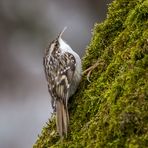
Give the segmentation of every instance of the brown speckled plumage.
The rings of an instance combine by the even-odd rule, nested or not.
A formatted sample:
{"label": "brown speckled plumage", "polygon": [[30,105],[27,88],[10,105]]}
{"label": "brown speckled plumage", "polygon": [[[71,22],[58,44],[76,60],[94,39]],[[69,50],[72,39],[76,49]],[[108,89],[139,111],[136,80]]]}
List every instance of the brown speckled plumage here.
{"label": "brown speckled plumage", "polygon": [[58,37],[58,38],[53,41],[45,50],[45,53],[43,58],[43,62],[46,78],[48,85],[48,89],[51,96],[51,103],[53,108],[56,113],[56,118],[57,130],[61,137],[65,134],[67,135],[69,119],[68,108],[68,100],[70,96],[74,93],[80,81],[81,77],[81,61],[79,57],[70,47],[70,46],[65,43],[61,38],[61,36],[63,32],[61,32]]}

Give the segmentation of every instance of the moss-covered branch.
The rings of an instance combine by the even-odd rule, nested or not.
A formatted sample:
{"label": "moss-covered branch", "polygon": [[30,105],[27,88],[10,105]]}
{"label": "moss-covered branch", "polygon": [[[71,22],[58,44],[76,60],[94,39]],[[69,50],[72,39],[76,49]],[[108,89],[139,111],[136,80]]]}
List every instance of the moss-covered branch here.
{"label": "moss-covered branch", "polygon": [[83,60],[83,69],[87,69],[89,67],[99,61],[98,66],[93,71],[90,77],[91,83],[87,82],[86,76],[84,76],[77,92],[70,100],[69,108],[70,116],[70,128],[67,139],[66,138],[61,142],[59,137],[56,132],[55,121],[53,117],[43,129],[34,146],[34,148],[63,147],[69,147],[71,148],[76,147],[81,148],[85,147],[92,148],[90,147],[103,148],[105,147],[110,148],[119,147],[142,148],[148,147],[148,0],[115,0],[109,7],[108,15],[106,20],[103,23],[95,25],[91,42],[87,50],[87,52]]}

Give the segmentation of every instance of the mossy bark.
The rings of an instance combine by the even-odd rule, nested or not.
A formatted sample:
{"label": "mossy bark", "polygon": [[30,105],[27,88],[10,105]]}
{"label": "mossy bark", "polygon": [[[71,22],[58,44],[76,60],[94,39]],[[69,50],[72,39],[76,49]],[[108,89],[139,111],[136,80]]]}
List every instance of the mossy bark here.
{"label": "mossy bark", "polygon": [[33,147],[36,148],[63,147],[68,147],[72,148],[76,147],[81,148],[85,147],[92,148],[90,147],[103,148],[108,147],[115,148],[119,147],[140,148],[144,148],[148,147],[148,0],[116,0],[109,6],[107,18],[103,23],[95,25],[91,42],[87,49],[85,56],[83,59],[83,71],[98,61],[99,63],[97,67],[92,72],[90,78],[91,82],[88,82],[85,75],[83,77],[77,92],[70,100],[69,106],[70,118],[70,127],[68,137],[61,141],[56,132],[55,119],[52,118],[43,129],[36,142]]}

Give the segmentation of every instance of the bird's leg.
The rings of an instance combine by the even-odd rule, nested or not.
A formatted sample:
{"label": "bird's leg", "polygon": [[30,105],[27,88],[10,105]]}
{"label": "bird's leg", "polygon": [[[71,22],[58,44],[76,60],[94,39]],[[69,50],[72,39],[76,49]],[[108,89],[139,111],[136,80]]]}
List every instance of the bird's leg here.
{"label": "bird's leg", "polygon": [[91,81],[89,79],[90,76],[92,71],[99,65],[99,59],[97,62],[83,72],[83,74],[86,74],[87,72],[87,79],[90,83]]}

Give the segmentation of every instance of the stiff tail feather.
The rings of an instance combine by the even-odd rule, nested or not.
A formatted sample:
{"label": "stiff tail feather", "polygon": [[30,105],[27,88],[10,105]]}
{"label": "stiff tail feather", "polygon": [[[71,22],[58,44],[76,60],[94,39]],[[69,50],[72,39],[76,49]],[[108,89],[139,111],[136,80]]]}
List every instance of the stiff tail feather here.
{"label": "stiff tail feather", "polygon": [[62,136],[63,138],[64,134],[67,136],[68,127],[69,121],[69,116],[67,107],[64,105],[62,101],[58,100],[56,103],[56,122],[57,130],[61,138]]}

